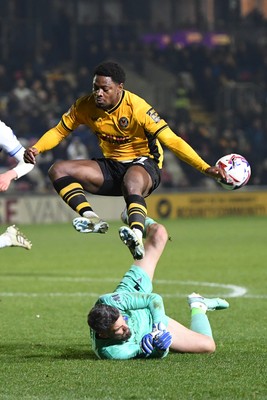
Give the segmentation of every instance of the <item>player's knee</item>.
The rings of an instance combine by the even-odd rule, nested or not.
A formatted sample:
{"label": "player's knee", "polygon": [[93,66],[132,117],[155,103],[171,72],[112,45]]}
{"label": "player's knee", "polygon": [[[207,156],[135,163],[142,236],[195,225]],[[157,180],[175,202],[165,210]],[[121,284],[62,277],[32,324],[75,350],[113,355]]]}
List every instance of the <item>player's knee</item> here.
{"label": "player's knee", "polygon": [[66,175],[66,173],[63,168],[64,162],[58,161],[59,162],[55,162],[49,169],[48,172],[49,178],[53,181],[65,175]]}
{"label": "player's knee", "polygon": [[149,235],[154,238],[155,241],[159,241],[159,240],[165,243],[168,239],[168,234],[165,227],[163,225],[156,223],[150,225]]}
{"label": "player's knee", "polygon": [[206,338],[209,340],[206,340],[205,344],[203,346],[203,353],[207,353],[210,354],[214,353],[216,349],[216,345],[213,339],[211,338]]}

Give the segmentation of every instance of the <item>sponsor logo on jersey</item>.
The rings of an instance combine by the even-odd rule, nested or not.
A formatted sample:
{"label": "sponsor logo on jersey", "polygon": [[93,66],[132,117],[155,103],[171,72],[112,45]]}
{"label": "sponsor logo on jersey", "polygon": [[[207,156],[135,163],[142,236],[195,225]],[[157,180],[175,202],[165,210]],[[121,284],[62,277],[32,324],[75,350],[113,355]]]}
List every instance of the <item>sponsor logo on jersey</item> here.
{"label": "sponsor logo on jersey", "polygon": [[154,109],[151,109],[147,111],[147,115],[149,115],[154,122],[157,123],[161,120],[160,116],[158,114]]}
{"label": "sponsor logo on jersey", "polygon": [[127,128],[129,124],[129,120],[125,117],[121,117],[119,120],[119,125],[120,127],[125,129],[126,128]]}
{"label": "sponsor logo on jersey", "polygon": [[97,135],[99,139],[112,144],[123,144],[128,143],[131,141],[129,137],[127,135],[127,137],[111,135],[103,134],[105,133],[96,132],[96,136]]}

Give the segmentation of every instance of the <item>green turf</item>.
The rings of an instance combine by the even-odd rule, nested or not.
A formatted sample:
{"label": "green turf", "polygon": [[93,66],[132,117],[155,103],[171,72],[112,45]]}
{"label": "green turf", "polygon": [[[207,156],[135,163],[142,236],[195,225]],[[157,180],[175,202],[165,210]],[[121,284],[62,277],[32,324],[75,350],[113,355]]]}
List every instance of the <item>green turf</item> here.
{"label": "green turf", "polygon": [[[189,322],[189,310],[186,303],[186,295],[195,290],[209,296],[224,296],[230,303],[230,309],[209,314],[218,350],[212,355],[185,355],[171,354],[163,360],[98,361],[91,350],[86,320],[87,313],[99,294],[111,291],[132,261],[127,248],[123,246],[118,237],[119,222],[111,223],[109,234],[103,235],[85,235],[75,232],[70,224],[19,226],[33,241],[32,251],[15,248],[1,249],[0,283],[0,338],[1,342],[0,365],[0,400],[52,399],[72,400],[79,399],[111,400],[128,399],[204,399],[267,399],[267,317],[266,308],[267,292],[266,231],[267,219],[262,217],[195,219],[171,221],[164,221],[172,238],[168,244],[159,264],[155,277],[154,290],[164,296],[167,313],[187,326]],[[237,287],[247,292],[241,298]]]}

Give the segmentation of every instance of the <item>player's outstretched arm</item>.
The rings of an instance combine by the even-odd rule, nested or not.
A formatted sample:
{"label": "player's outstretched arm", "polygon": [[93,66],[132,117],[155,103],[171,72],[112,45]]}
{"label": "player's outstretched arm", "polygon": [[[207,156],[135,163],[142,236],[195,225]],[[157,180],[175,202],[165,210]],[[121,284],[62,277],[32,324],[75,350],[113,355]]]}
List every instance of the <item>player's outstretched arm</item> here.
{"label": "player's outstretched arm", "polygon": [[163,144],[179,158],[183,161],[195,168],[206,175],[215,179],[221,179],[226,180],[226,175],[222,168],[215,166],[211,166],[203,160],[193,148],[184,140],[173,132],[170,128],[165,128],[158,136],[159,141]]}

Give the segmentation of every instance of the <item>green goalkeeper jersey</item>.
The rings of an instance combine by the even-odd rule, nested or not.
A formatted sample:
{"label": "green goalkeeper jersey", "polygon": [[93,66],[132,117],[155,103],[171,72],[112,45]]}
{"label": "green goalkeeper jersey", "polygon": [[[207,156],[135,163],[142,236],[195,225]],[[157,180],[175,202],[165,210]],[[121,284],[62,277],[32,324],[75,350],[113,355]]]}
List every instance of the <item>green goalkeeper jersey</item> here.
{"label": "green goalkeeper jersey", "polygon": [[142,337],[146,334],[152,332],[152,324],[162,322],[167,326],[168,322],[168,318],[165,313],[163,301],[160,295],[153,293],[132,293],[125,291],[119,291],[103,295],[98,299],[97,303],[103,303],[117,308],[123,316],[132,333],[131,337],[126,341],[110,339],[100,339],[92,329],[90,330],[93,349],[97,356],[102,359],[126,359],[147,357],[154,358],[161,358],[167,355],[168,351],[161,352],[154,349],[151,355],[147,356],[142,350],[140,344]]}

